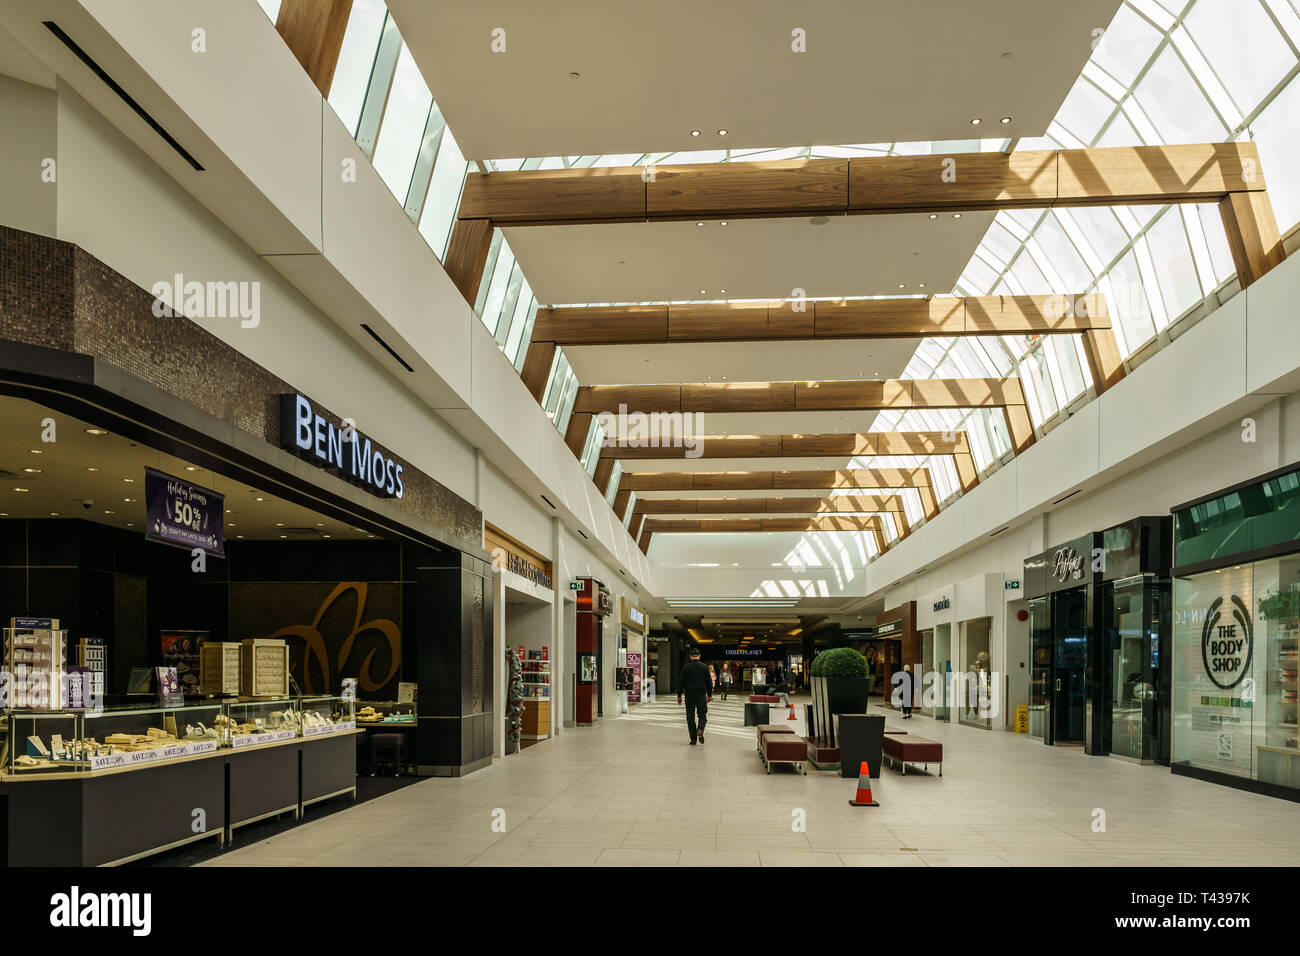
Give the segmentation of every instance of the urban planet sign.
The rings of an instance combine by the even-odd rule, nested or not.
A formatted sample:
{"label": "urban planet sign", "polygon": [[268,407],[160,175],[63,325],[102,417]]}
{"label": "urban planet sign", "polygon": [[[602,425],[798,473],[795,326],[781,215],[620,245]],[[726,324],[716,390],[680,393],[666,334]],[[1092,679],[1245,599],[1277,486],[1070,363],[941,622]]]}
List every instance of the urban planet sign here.
{"label": "urban planet sign", "polygon": [[309,462],[330,471],[380,497],[401,499],[405,493],[402,478],[403,465],[351,425],[339,427],[330,422],[314,408],[310,400],[299,394],[281,394],[280,414],[281,420],[280,438],[281,445]]}
{"label": "urban planet sign", "polygon": [[1230,597],[1235,624],[1220,624],[1222,596],[1212,602],[1204,620],[1201,643],[1203,663],[1208,677],[1220,689],[1229,689],[1239,685],[1250,671],[1253,654],[1253,630],[1250,613],[1244,601],[1236,594]]}
{"label": "urban planet sign", "polygon": [[1054,553],[1052,573],[1055,578],[1062,583],[1072,579],[1081,579],[1083,575],[1083,557],[1072,547],[1065,546],[1059,549]]}

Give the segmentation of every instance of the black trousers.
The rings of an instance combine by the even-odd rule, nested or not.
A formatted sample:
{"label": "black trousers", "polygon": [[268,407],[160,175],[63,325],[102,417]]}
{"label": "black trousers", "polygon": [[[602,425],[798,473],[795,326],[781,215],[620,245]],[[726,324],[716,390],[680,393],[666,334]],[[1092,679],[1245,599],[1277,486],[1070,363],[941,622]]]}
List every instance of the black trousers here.
{"label": "black trousers", "polygon": [[707,720],[707,695],[701,692],[688,692],[685,696],[686,721],[691,740],[696,740],[699,735],[703,733]]}

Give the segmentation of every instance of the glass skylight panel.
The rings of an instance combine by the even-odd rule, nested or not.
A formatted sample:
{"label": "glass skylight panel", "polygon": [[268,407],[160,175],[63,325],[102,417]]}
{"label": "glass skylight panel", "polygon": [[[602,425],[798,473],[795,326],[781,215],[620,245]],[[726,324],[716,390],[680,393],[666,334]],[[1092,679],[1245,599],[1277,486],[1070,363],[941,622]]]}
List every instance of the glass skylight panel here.
{"label": "glass skylight panel", "polygon": [[1163,38],[1162,32],[1126,4],[1120,7],[1111,23],[1102,36],[1093,55],[1094,62],[1127,88],[1131,85],[1148,61]]}
{"label": "glass skylight panel", "polygon": [[[1202,230],[1207,244],[1217,286],[1221,284],[1234,274],[1236,269],[1227,240],[1222,221],[1217,205],[1201,204],[1195,207],[1202,224]],[[1271,179],[1270,182],[1269,195],[1277,211],[1276,179]],[[1284,234],[1290,227],[1279,223]],[[1300,137],[1296,145],[1300,148]]]}
{"label": "glass skylight panel", "polygon": [[1022,252],[1011,266],[1009,273],[1023,290],[1023,294],[1047,294],[1054,291],[1051,285],[1027,252]]}
{"label": "glass skylight panel", "polygon": [[257,0],[258,4],[273,23],[277,21],[278,15],[282,0]]}
{"label": "glass skylight panel", "polygon": [[515,265],[515,257],[508,244],[503,238],[484,305],[480,317],[490,333],[495,333]]}
{"label": "glass skylight panel", "polygon": [[986,250],[996,256],[1003,266],[1011,261],[1019,251],[1021,244],[1023,240],[1013,235],[999,219],[995,219],[985,236],[982,243]]}
{"label": "glass skylight panel", "polygon": [[441,262],[444,258],[467,170],[467,164],[451,132],[448,128],[443,134],[420,221],[419,230]]}
{"label": "glass skylight panel", "polygon": [[398,62],[387,106],[385,110],[373,159],[374,167],[399,202],[404,205],[418,152],[423,139],[426,120],[433,101],[408,47],[403,46]]}
{"label": "glass skylight panel", "polygon": [[1130,238],[1111,209],[1107,207],[1080,207],[1061,211],[1063,216],[1067,216],[1078,224],[1084,236],[1104,266],[1113,261],[1129,243]]}
{"label": "glass skylight panel", "polygon": [[[355,138],[387,12],[384,4],[378,0],[354,0],[345,31],[329,92],[328,102],[351,135]],[[280,0],[259,0],[265,7],[273,2],[278,8]]]}
{"label": "glass skylight panel", "polygon": [[527,283],[523,278],[521,269],[519,272],[522,283],[505,337],[504,346],[504,353],[513,365],[515,361],[515,357],[521,346],[525,327],[529,324],[529,314],[535,307],[535,300]]}
{"label": "glass skylight panel", "polygon": [[565,384],[564,393],[554,420],[559,431],[563,435],[567,429],[577,395],[579,384],[576,376],[570,367]]}
{"label": "glass skylight panel", "polygon": [[1116,108],[1115,101],[1082,75],[1077,81],[1058,112],[1055,121],[1072,134],[1082,144],[1091,144]]}
{"label": "glass skylight panel", "polygon": [[1157,57],[1148,72],[1135,89],[1134,96],[1166,144],[1217,142],[1225,139],[1228,131],[1218,117],[1173,47],[1168,45]]}
{"label": "glass skylight panel", "polygon": [[1057,291],[1076,293],[1081,292],[1090,286],[1095,277],[1053,215],[1049,213],[1043,220],[1033,236],[1065,287]]}
{"label": "glass skylight panel", "polygon": [[1156,221],[1147,234],[1148,246],[1151,252],[1152,264],[1158,279],[1163,301],[1172,321],[1202,299],[1203,295],[1181,215],[1171,209]]}
{"label": "glass skylight panel", "polygon": [[1184,25],[1243,114],[1264,99],[1294,66],[1296,59],[1294,53],[1258,0],[1198,0],[1185,17]]}
{"label": "glass skylight panel", "polygon": [[1300,220],[1300,172],[1296,168],[1296,157],[1300,156],[1300,83],[1293,79],[1252,124],[1251,129],[1258,149],[1268,188],[1268,192],[1280,230],[1285,234]]}

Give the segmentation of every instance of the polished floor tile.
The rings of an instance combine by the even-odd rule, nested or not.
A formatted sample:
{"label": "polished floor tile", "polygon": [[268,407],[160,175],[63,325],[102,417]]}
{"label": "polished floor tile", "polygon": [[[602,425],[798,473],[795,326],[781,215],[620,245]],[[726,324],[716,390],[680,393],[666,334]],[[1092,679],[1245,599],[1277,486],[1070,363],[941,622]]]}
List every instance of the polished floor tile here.
{"label": "polished floor tile", "polygon": [[[870,866],[1185,866],[1202,864],[1211,851],[1218,866],[1300,864],[1300,806],[1117,760],[1049,747],[1026,737],[916,719],[908,730],[945,743],[944,776],[885,771],[870,785],[880,808],[850,807],[858,780],[830,772],[765,774],[739,699],[711,704],[705,747],[687,746],[679,707],[664,698],[588,728],[572,729],[466,777],[430,779],[315,820],[255,844],[235,846],[204,866]],[[802,733],[802,718],[790,725]]]}

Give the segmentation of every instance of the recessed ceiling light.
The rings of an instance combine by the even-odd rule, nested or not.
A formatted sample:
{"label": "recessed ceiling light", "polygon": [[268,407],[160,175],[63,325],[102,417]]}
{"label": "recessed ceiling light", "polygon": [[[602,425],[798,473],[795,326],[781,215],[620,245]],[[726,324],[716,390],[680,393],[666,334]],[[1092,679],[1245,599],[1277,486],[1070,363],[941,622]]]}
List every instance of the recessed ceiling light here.
{"label": "recessed ceiling light", "polygon": [[976,117],[971,119],[970,124],[973,126],[977,126],[981,124],[982,118]]}
{"label": "recessed ceiling light", "polygon": [[132,522],[128,522],[126,523],[128,527],[133,527],[134,525],[134,523]]}
{"label": "recessed ceiling light", "polygon": [[22,487],[18,487],[16,486],[11,488],[12,491],[18,493],[28,493],[29,489]]}
{"label": "recessed ceiling light", "polygon": [[236,536],[237,539],[242,539],[245,537],[241,534]]}
{"label": "recessed ceiling light", "polygon": [[232,513],[231,509],[225,509],[225,513],[227,514],[231,514]]}
{"label": "recessed ceiling light", "polygon": [[283,527],[285,526],[283,522],[277,522],[275,527]]}
{"label": "recessed ceiling light", "polygon": [[701,133],[701,131],[697,129],[692,129],[689,134],[693,137],[698,137]]}
{"label": "recessed ceiling light", "polygon": [[929,215],[929,219],[933,220],[937,219],[937,214],[933,213]]}
{"label": "recessed ceiling light", "polygon": [[899,289],[903,289],[905,288],[905,284],[901,283],[897,285]]}
{"label": "recessed ceiling light", "polygon": [[122,499],[124,503],[135,503],[136,499],[126,497]]}
{"label": "recessed ceiling light", "polygon": [[697,224],[696,222],[697,227],[702,227],[706,224],[705,223],[704,221],[697,221]]}
{"label": "recessed ceiling light", "polygon": [[29,474],[40,474],[43,470],[39,468],[28,467],[24,467],[22,471]]}
{"label": "recessed ceiling light", "polygon": [[1012,119],[1010,116],[1003,116],[999,122],[1004,125],[1011,123]]}
{"label": "recessed ceiling light", "polygon": [[322,522],[318,522],[316,523],[317,527],[323,527],[324,525],[324,523]]}
{"label": "recessed ceiling light", "polygon": [[720,225],[724,227],[728,225],[728,221],[724,220],[720,222]]}
{"label": "recessed ceiling light", "polygon": [[122,479],[124,483],[134,483],[135,479],[129,477],[125,477]]}
{"label": "recessed ceiling light", "polygon": [[282,534],[278,536],[282,539],[286,539],[287,537],[287,535]]}
{"label": "recessed ceiling light", "polygon": [[188,465],[184,467],[186,471],[193,472],[198,470],[197,466]]}
{"label": "recessed ceiling light", "polygon": [[85,469],[89,472],[96,472],[100,469],[94,466],[89,466]]}
{"label": "recessed ceiling light", "polygon": [[924,284],[923,282],[918,284],[919,288],[925,288],[925,282]]}
{"label": "recessed ceiling light", "polygon": [[329,534],[323,534],[323,537],[327,539],[332,537],[331,536],[330,534]]}
{"label": "recessed ceiling light", "polygon": [[726,294],[727,290],[724,288],[722,289],[720,289],[720,294]]}
{"label": "recessed ceiling light", "polygon": [[960,213],[954,213],[953,216],[954,219],[958,219],[962,218],[962,214]]}
{"label": "recessed ceiling light", "polygon": [[728,131],[725,127],[717,130],[717,134],[720,136],[724,136],[728,135]]}
{"label": "recessed ceiling light", "polygon": [[261,502],[265,500],[264,497],[259,496],[255,498],[256,501]]}
{"label": "recessed ceiling light", "polygon": [[29,449],[30,454],[43,454],[43,451],[39,449]]}
{"label": "recessed ceiling light", "polygon": [[105,510],[102,512],[106,515],[115,515],[117,512],[113,510]]}
{"label": "recessed ceiling light", "polygon": [[94,427],[84,429],[85,433],[95,436],[107,435],[107,431],[103,429],[95,428]]}
{"label": "recessed ceiling light", "polygon": [[49,516],[53,517],[57,517],[61,514],[57,512],[51,512],[50,511]]}
{"label": "recessed ceiling light", "polygon": [[703,289],[701,289],[700,292],[700,294],[707,294],[707,290]]}

